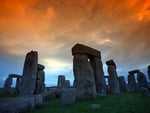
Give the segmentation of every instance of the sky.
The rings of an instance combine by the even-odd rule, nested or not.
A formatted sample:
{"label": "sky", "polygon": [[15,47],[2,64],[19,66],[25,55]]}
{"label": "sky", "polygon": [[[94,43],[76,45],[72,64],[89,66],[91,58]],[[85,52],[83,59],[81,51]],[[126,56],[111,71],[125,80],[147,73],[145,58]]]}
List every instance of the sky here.
{"label": "sky", "polygon": [[33,50],[38,51],[38,63],[43,64],[45,67],[46,86],[57,85],[57,79],[58,75],[65,75],[67,80],[73,81],[73,57],[71,53],[71,48],[77,43],[85,44],[98,50],[101,51],[101,54],[105,75],[108,75],[107,71],[107,67],[105,63],[107,60],[112,59],[116,62],[117,68],[118,76],[124,75],[123,76],[127,77],[129,71],[135,69],[144,69],[145,74],[147,74],[147,66],[150,65],[150,0],[0,0],[0,86],[3,86],[4,81],[9,74],[13,73],[22,75],[25,56],[29,51]]}

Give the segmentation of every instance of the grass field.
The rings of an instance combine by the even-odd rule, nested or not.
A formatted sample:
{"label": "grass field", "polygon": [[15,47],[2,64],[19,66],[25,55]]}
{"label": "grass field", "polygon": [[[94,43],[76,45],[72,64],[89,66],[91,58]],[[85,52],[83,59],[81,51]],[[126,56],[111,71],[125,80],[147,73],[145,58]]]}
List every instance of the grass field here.
{"label": "grass field", "polygon": [[[139,93],[121,93],[123,94],[115,95],[108,95],[104,97],[101,97],[93,100],[81,101],[77,101],[72,105],[67,106],[63,106],[58,98],[54,100],[50,100],[46,101],[44,106],[41,108],[35,109],[27,113],[150,113],[150,97],[145,97],[143,96]],[[98,110],[94,111],[90,109],[90,105],[93,104],[98,104],[102,107]],[[18,96],[12,91],[12,92],[10,95],[0,96],[0,98],[10,98]],[[1,93],[1,88],[0,91]]]}
{"label": "grass field", "polygon": [[[150,113],[150,97],[143,97],[141,94],[137,93],[123,93],[119,95],[109,95],[105,97],[101,97],[94,100],[82,101],[76,101],[76,103],[72,105],[68,106],[62,106],[59,99],[46,101],[45,104],[45,106],[41,108],[35,109],[27,113]],[[98,104],[102,107],[98,110],[94,111],[90,109],[90,105],[95,103],[96,104]]]}

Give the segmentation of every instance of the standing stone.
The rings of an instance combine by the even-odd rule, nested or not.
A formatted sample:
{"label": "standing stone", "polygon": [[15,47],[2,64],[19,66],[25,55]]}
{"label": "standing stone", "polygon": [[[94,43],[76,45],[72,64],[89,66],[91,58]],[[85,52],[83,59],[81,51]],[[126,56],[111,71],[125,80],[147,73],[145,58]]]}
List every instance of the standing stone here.
{"label": "standing stone", "polygon": [[60,88],[70,88],[70,81],[68,80],[66,80],[64,75],[59,75],[58,78],[57,87]]}
{"label": "standing stone", "polygon": [[118,76],[119,87],[120,85],[120,91],[122,92],[126,92],[127,90],[126,84],[124,76],[120,76],[119,78]]}
{"label": "standing stone", "polygon": [[63,88],[65,83],[65,76],[63,75],[59,75],[58,78],[58,85],[57,83],[58,88]]}
{"label": "standing stone", "polygon": [[9,74],[8,79],[9,77],[10,82],[9,80],[10,87],[9,85],[10,89],[12,84],[13,80],[12,82],[13,78],[17,78],[16,79],[15,91],[18,95],[19,94],[19,90],[20,82],[22,76],[17,74]]}
{"label": "standing stone", "polygon": [[38,65],[36,77],[36,83],[35,90],[35,94],[38,94],[43,92],[45,88],[45,82],[44,84],[45,80],[45,74],[44,69],[45,67],[43,65],[39,64]]}
{"label": "standing stone", "polygon": [[114,59],[111,59],[107,61],[106,62],[107,65],[111,65],[114,66],[115,70],[116,69],[116,65],[114,61],[112,60]]}
{"label": "standing stone", "polygon": [[66,80],[65,84],[65,88],[70,88],[70,81],[68,80]]}
{"label": "standing stone", "polygon": [[20,90],[20,85],[22,77],[23,76],[18,76],[16,80],[16,87],[15,85],[16,93],[19,94],[20,92],[19,93]]}
{"label": "standing stone", "polygon": [[73,80],[73,87],[76,87],[76,80]]}
{"label": "standing stone", "polygon": [[128,77],[128,90],[131,92],[136,92],[137,90],[137,86],[134,75],[133,74],[129,74]]}
{"label": "standing stone", "polygon": [[120,89],[119,84],[117,78],[117,73],[115,68],[116,67],[112,65],[108,65],[108,69],[109,77],[108,82],[109,80],[110,92],[112,94],[119,94],[120,93]]}
{"label": "standing stone", "polygon": [[65,81],[65,76],[64,75],[60,75],[58,76],[58,80],[57,87],[60,88],[64,88],[66,80]]}
{"label": "standing stone", "polygon": [[5,81],[4,85],[3,94],[9,94],[10,92],[11,87],[12,83],[12,79],[9,75],[8,77]]}
{"label": "standing stone", "polygon": [[[101,59],[101,55],[100,51],[97,50],[92,48],[85,45],[80,44],[76,44],[72,49],[72,54],[74,57],[73,63],[74,75],[75,80],[74,81],[74,87],[81,87],[77,89],[83,89],[85,90],[79,92],[83,94],[85,93],[83,92],[92,92],[89,90],[93,90],[94,91],[91,98],[95,98],[95,90],[97,91],[97,95],[100,96],[106,95],[106,84],[105,82],[103,69]],[[91,94],[89,93],[85,94],[89,96],[81,97],[84,99],[89,98]],[[82,81],[85,81],[80,83],[79,82],[81,77],[81,81],[83,78],[84,75],[86,79]],[[87,87],[88,85],[88,83],[90,87],[88,88],[84,88]],[[92,78],[91,80],[86,78],[90,78],[90,77]],[[95,81],[93,81],[93,78],[94,78]],[[87,82],[87,80],[89,81],[91,82]],[[96,89],[94,88],[95,86],[96,88]],[[84,62],[83,64],[81,63]],[[78,76],[81,75],[83,76]],[[85,76],[87,75],[88,77]],[[93,75],[94,77],[92,77]],[[80,93],[79,95],[81,95]],[[86,83],[86,86],[85,85]],[[77,91],[78,93],[78,90]]]}
{"label": "standing stone", "polygon": [[148,67],[148,75],[150,81],[150,64]]}
{"label": "standing stone", "polygon": [[105,96],[107,94],[106,83],[104,77],[103,67],[101,59],[97,57],[94,58],[90,60],[92,61],[90,61],[93,69],[94,71],[95,81],[96,85],[96,89],[98,96]]}
{"label": "standing stone", "polygon": [[73,61],[73,65],[74,77],[76,82],[77,98],[78,99],[91,99],[96,98],[97,95],[96,90],[94,75],[94,73],[90,63],[88,60],[88,56],[87,55],[75,54],[74,57]]}
{"label": "standing stone", "polygon": [[34,93],[36,81],[37,66],[38,62],[37,64],[38,60],[38,53],[36,51],[32,51],[28,53],[27,53],[24,64],[23,74],[20,87],[20,95],[22,96],[33,95]]}
{"label": "standing stone", "polygon": [[148,88],[148,82],[145,75],[143,74],[145,73],[139,72],[137,74],[138,86],[141,90],[142,87]]}

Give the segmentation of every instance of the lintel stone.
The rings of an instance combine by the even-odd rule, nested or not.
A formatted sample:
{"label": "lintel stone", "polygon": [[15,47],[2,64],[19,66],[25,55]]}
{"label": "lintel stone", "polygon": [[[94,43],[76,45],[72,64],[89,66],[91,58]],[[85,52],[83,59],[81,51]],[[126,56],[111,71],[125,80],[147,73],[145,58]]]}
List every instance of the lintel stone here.
{"label": "lintel stone", "polygon": [[72,55],[79,54],[84,54],[89,56],[93,56],[101,58],[101,54],[100,51],[97,50],[82,44],[77,43],[74,47],[73,45],[72,51]]}

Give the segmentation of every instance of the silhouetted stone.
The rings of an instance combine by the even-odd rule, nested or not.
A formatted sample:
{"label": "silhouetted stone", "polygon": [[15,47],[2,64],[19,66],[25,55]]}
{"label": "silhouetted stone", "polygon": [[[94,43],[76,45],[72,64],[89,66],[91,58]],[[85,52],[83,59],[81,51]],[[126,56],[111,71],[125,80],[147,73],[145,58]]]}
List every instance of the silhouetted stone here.
{"label": "silhouetted stone", "polygon": [[11,77],[7,76],[9,77],[5,80],[3,91],[3,94],[9,94],[10,92],[11,87],[12,83],[12,77]]}
{"label": "silhouetted stone", "polygon": [[118,76],[119,87],[120,85],[120,91],[122,92],[126,92],[127,90],[126,84],[124,76],[120,76],[119,78]]}
{"label": "silhouetted stone", "polygon": [[109,76],[104,76],[104,78],[109,78]]}
{"label": "silhouetted stone", "polygon": [[148,75],[150,81],[150,64],[148,67]]}
{"label": "silhouetted stone", "polygon": [[68,80],[66,80],[65,85],[66,88],[70,88],[70,81]]}
{"label": "silhouetted stone", "polygon": [[75,88],[71,88],[69,89],[65,89],[61,95],[61,103],[64,105],[70,105],[74,103],[75,103],[76,97],[76,92]]}
{"label": "silhouetted stone", "polygon": [[[81,44],[77,44],[72,48],[72,55],[74,55],[73,66],[74,67],[74,76],[75,76],[75,80],[74,80],[74,87],[78,87],[79,83],[78,79],[76,79],[76,78],[79,78],[80,79],[80,76],[79,77],[76,77],[76,75],[82,75],[83,76],[84,75],[86,77],[86,75],[88,75],[88,71],[91,70],[91,72],[90,73],[92,73],[92,74],[89,74],[91,77],[92,75],[95,77],[92,77],[92,79],[94,78],[95,81],[92,82],[92,84],[90,82],[86,82],[86,84],[91,84],[90,86],[94,86],[94,87],[92,88],[92,87],[90,88],[92,89],[95,90],[95,89],[93,89],[93,88],[96,87],[97,94],[98,96],[103,96],[106,95],[106,83],[105,83],[105,79],[104,79],[103,65],[102,65],[102,61],[101,61],[101,53],[100,53],[101,52],[95,49],[92,48]],[[83,60],[82,58],[83,58],[83,56],[87,58],[84,59],[84,64],[82,64],[82,66],[78,65],[79,63],[83,61],[80,61],[80,58]],[[95,96],[94,95],[95,95],[95,93],[93,93],[94,94],[92,98],[95,98]],[[87,98],[88,99],[88,96],[87,97],[85,97],[85,100]],[[78,88],[77,88],[77,92],[78,92]],[[78,69],[77,66],[79,66]],[[84,81],[83,84],[85,84]],[[85,87],[84,85],[82,87]],[[88,95],[91,95],[91,94],[88,94]],[[78,62],[76,63],[76,61]],[[88,69],[86,69],[88,67]],[[90,69],[92,67],[92,69]],[[81,82],[80,84],[82,84]],[[87,80],[84,80],[87,81]],[[77,59],[75,60],[75,59]],[[89,64],[89,63],[91,63]],[[74,64],[76,64],[74,65]],[[96,84],[94,85],[94,84]],[[87,87],[87,85],[86,86]],[[95,85],[97,85],[95,86]],[[87,88],[87,89],[89,89]],[[90,92],[88,91],[88,92]],[[82,93],[84,93],[82,92]],[[76,57],[76,58],[75,57]],[[85,63],[86,62],[86,63]],[[84,88],[83,89],[84,89]],[[81,91],[80,91],[81,92]],[[94,91],[95,92],[95,91]],[[78,97],[78,96],[77,96]]]}
{"label": "silhouetted stone", "polygon": [[103,96],[107,95],[106,83],[104,77],[103,67],[101,59],[97,57],[93,57],[95,58],[92,58],[90,62],[91,62],[92,67],[94,71],[95,82],[96,84],[96,89],[98,96]]}
{"label": "silhouetted stone", "polygon": [[115,67],[116,70],[116,65],[114,61],[113,60],[113,59],[106,61],[107,66],[108,65],[111,65]]}
{"label": "silhouetted stone", "polygon": [[41,95],[34,95],[36,96],[22,97],[18,97],[14,98],[4,99],[0,102],[0,113],[20,113],[27,112],[33,109],[34,108],[43,106],[43,102],[42,97]]}
{"label": "silhouetted stone", "polygon": [[108,80],[110,89],[110,93],[115,94],[119,94],[120,93],[120,89],[117,77],[116,66],[115,62],[111,59],[111,60],[106,61],[106,63],[108,67],[108,72],[109,76]]}
{"label": "silhouetted stone", "polygon": [[44,70],[45,69],[44,65],[38,64],[37,69],[38,70]]}
{"label": "silhouetted stone", "polygon": [[[41,70],[37,70],[36,79],[35,93],[36,94],[42,93],[44,91],[45,87],[45,82],[44,84],[45,80],[45,72],[44,71],[40,69]],[[44,68],[43,67],[43,69],[44,69]]]}
{"label": "silhouetted stone", "polygon": [[88,56],[87,55],[75,54],[73,60],[73,65],[74,77],[76,82],[77,98],[78,99],[89,99],[96,98],[97,95],[96,90],[94,75],[94,73],[90,63],[88,60]]}
{"label": "silhouetted stone", "polygon": [[21,75],[15,74],[9,74],[9,77],[13,78],[17,78],[22,76]]}
{"label": "silhouetted stone", "polygon": [[17,95],[18,94],[20,93],[19,90],[20,92],[20,87],[22,76],[18,76],[16,80],[16,86],[15,87]]}
{"label": "silhouetted stone", "polygon": [[120,93],[120,89],[119,84],[117,78],[117,73],[115,68],[116,67],[112,65],[108,65],[108,67],[109,79],[108,80],[110,88],[110,93],[113,94],[119,94]]}
{"label": "silhouetted stone", "polygon": [[133,74],[129,74],[128,77],[128,90],[131,92],[136,92],[137,90],[137,86],[134,75]]}
{"label": "silhouetted stone", "polygon": [[99,50],[98,52],[97,50],[82,44],[76,44],[72,49],[72,55],[79,54],[84,54],[89,56],[93,56],[101,58],[101,54]]}
{"label": "silhouetted stone", "polygon": [[22,96],[29,95],[33,95],[34,93],[36,81],[37,68],[38,62],[37,64],[38,60],[38,53],[36,51],[32,51],[28,53],[27,53],[24,64],[23,74],[20,87],[20,95]]}
{"label": "silhouetted stone", "polygon": [[76,80],[73,80],[73,87],[76,87]]}
{"label": "silhouetted stone", "polygon": [[128,73],[130,74],[134,74],[139,72],[141,70],[136,69],[136,70],[129,71]]}
{"label": "silhouetted stone", "polygon": [[65,76],[64,75],[60,75],[58,76],[58,80],[57,87],[60,88],[64,88],[64,85],[66,81],[65,80]]}
{"label": "silhouetted stone", "polygon": [[60,88],[69,88],[70,86],[70,81],[65,79],[65,76],[63,75],[59,75],[58,78],[57,87]]}
{"label": "silhouetted stone", "polygon": [[139,72],[137,74],[138,86],[141,90],[142,87],[148,88],[148,82],[145,75],[143,74],[145,73]]}

